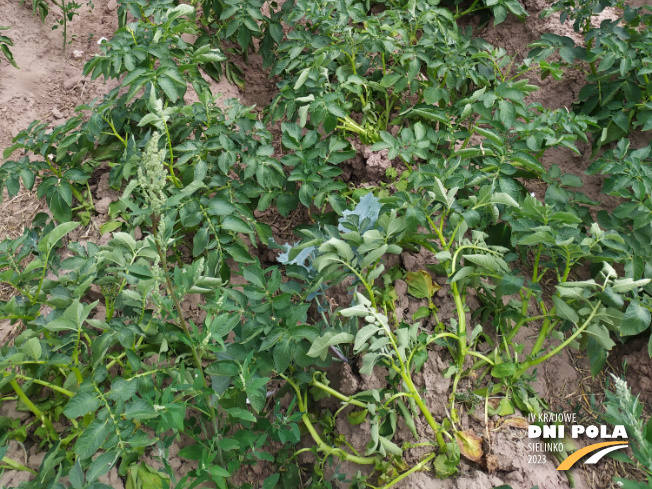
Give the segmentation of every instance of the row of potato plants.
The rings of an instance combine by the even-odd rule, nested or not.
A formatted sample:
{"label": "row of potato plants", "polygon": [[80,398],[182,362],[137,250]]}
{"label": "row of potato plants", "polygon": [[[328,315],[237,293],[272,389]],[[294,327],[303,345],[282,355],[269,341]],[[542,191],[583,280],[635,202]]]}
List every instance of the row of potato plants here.
{"label": "row of potato plants", "polygon": [[[553,45],[537,44],[524,64],[457,26],[456,19],[467,14],[430,0],[387,2],[373,15],[369,2],[296,0],[262,16],[260,2],[203,2],[203,18],[195,19],[195,7],[166,0],[124,0],[119,7],[121,26],[83,70],[94,78],[117,79],[121,84],[100,101],[79,107],[79,115],[52,129],[36,120],[5,151],[0,180],[11,196],[23,186],[45,198],[51,215],[40,213],[21,237],[0,243],[1,282],[14,288],[16,295],[0,303],[1,317],[25,326],[13,344],[2,347],[0,392],[34,414],[27,423],[4,419],[1,441],[35,441],[47,454],[26,488],[107,488],[99,479],[115,467],[130,487],[235,487],[232,476],[248,465],[265,463],[270,470],[261,487],[335,487],[345,476],[329,467],[347,461],[374,468],[347,481],[353,487],[390,487],[417,471],[432,467],[437,478],[456,474],[461,456],[476,462],[482,457],[481,437],[458,428],[462,410],[491,396],[502,398],[491,414],[537,413],[546,407],[529,385],[535,367],[570,346],[587,352],[594,375],[601,370],[614,343],[649,331],[652,287],[649,148],[630,150],[626,139],[593,163],[589,172],[606,174],[605,192],[625,198],[614,213],[599,212],[595,221],[580,177],[539,163],[546,150],[564,147],[579,154],[576,144],[617,117],[595,116],[596,104],[574,112],[525,101],[537,88],[523,76],[536,68],[562,77],[563,70],[590,64],[597,72],[586,79],[600,90],[624,76],[646,89],[646,72],[612,71],[607,40],[571,48],[564,39]],[[278,94],[263,115],[233,100],[222,110],[200,70],[238,81],[238,71],[227,55],[228,41],[236,39],[241,55],[253,49],[255,37],[272,75],[280,77]],[[414,379],[435,344],[449,351],[450,364],[445,374],[453,379],[447,418],[436,419]],[[66,238],[94,216],[91,182],[104,162],[110,167],[109,184],[122,192],[101,231],[112,235],[106,246]],[[340,178],[343,166],[357,154],[351,137],[396,161],[383,188],[352,189]],[[346,396],[332,386],[325,369],[335,362],[348,362],[366,376],[377,367],[387,367],[386,386]],[[602,111],[624,112],[634,126],[647,117],[647,91],[624,91],[617,107],[613,96],[597,97]],[[297,243],[276,244],[271,227],[255,216],[270,209],[284,217],[305,212],[311,218],[294,228]],[[394,279],[407,278],[410,294],[431,304],[405,321],[397,321]],[[334,429],[340,415],[353,424],[370,423],[370,440],[361,454]],[[389,256],[424,250],[432,255],[426,272],[384,267]],[[456,315],[440,320],[432,300],[435,276],[443,277]],[[177,454],[195,464],[179,479],[170,464],[169,451],[182,437],[193,440]],[[205,320],[197,325],[183,307],[185,298],[200,293]],[[649,24],[651,15],[627,8],[624,19],[632,37],[641,22]],[[332,307],[332,287],[344,283],[350,291],[351,303]],[[433,448],[421,461],[407,466],[403,452],[418,445]],[[281,250],[276,264],[264,264],[253,250],[262,246]],[[515,1],[489,4],[498,23],[506,15],[498,6],[523,16]],[[643,40],[629,59],[646,67],[651,46]],[[548,189],[542,199],[529,194],[527,181],[544,181]],[[318,412],[322,398],[338,400],[341,409],[328,415]],[[524,326],[538,335],[530,349],[516,339]],[[397,438],[398,418],[403,419],[414,440]],[[282,156],[278,156],[271,124],[280,124]],[[477,296],[483,305],[470,316],[468,295]],[[5,456],[2,464],[16,470],[32,470]],[[187,105],[183,98],[191,86],[200,101]],[[303,452],[310,452],[317,462],[300,464]],[[144,462],[145,454],[158,458],[158,469]],[[182,34],[198,35],[194,43],[183,41]],[[548,61],[557,49],[562,61]],[[280,21],[295,27],[285,34]],[[589,263],[590,276],[577,271]]]}

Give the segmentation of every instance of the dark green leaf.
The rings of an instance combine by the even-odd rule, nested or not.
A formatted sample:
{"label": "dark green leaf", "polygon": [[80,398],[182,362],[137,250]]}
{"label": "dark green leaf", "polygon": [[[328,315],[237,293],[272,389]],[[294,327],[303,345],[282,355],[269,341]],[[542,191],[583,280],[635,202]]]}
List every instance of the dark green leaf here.
{"label": "dark green leaf", "polygon": [[74,419],[96,411],[99,407],[100,404],[99,397],[91,385],[86,384],[78,390],[78,391],[68,402],[63,410],[64,415],[70,419]]}
{"label": "dark green leaf", "polygon": [[251,233],[252,231],[248,224],[240,218],[232,215],[227,215],[224,219],[222,223],[222,228],[238,233]]}
{"label": "dark green leaf", "polygon": [[514,294],[520,291],[524,284],[524,278],[521,276],[504,275],[501,280],[500,285],[501,291],[503,295],[509,295]]}
{"label": "dark green leaf", "polygon": [[515,373],[517,369],[517,365],[514,363],[503,363],[494,366],[491,371],[491,376],[498,378],[503,378],[511,376]]}
{"label": "dark green leaf", "polygon": [[102,421],[95,419],[82,433],[77,440],[74,447],[75,454],[82,460],[89,458],[96,454],[103,444],[105,440],[110,433],[112,426],[110,417]]}

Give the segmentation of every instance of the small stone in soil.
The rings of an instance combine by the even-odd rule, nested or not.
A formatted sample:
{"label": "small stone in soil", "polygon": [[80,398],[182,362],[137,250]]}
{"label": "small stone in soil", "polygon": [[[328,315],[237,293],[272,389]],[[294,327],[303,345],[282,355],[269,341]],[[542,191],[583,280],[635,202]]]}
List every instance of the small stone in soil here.
{"label": "small stone in soil", "polygon": [[54,107],[51,111],[53,115],[56,119],[60,119],[64,117],[62,113],[57,109],[59,108]]}
{"label": "small stone in soil", "polygon": [[63,86],[66,91],[68,91],[72,89],[80,83],[83,78],[82,76],[74,76],[70,78],[69,78],[64,81]]}
{"label": "small stone in soil", "polygon": [[98,213],[99,214],[108,214],[109,206],[113,200],[109,197],[105,197],[95,202],[95,209]]}

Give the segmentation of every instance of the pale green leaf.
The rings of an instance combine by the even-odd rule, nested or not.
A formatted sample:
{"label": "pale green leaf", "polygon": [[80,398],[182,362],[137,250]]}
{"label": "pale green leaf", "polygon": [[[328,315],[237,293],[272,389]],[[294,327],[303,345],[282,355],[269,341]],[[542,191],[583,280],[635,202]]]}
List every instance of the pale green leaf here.
{"label": "pale green leaf", "polygon": [[325,361],[330,346],[332,346],[344,343],[350,343],[354,341],[354,336],[349,333],[340,332],[338,333],[329,331],[315,340],[307,354],[307,356],[315,358],[318,357]]}
{"label": "pale green leaf", "polygon": [[558,296],[553,296],[552,300],[555,306],[557,315],[562,318],[570,321],[576,324],[579,322],[579,317],[573,308],[568,305],[565,301]]}

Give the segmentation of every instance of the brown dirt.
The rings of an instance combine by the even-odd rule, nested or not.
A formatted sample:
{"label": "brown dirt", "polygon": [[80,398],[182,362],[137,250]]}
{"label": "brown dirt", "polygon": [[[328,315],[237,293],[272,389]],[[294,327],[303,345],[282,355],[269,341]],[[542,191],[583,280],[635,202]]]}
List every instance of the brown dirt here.
{"label": "brown dirt", "polygon": [[55,15],[51,12],[43,24],[33,15],[30,2],[21,3],[17,0],[0,0],[0,24],[12,27],[6,32],[14,42],[12,50],[19,70],[3,62],[0,66],[0,112],[2,116],[0,127],[0,149],[9,146],[12,138],[35,119],[60,124],[73,115],[75,107],[82,102],[87,102],[107,92],[107,87],[99,78],[94,81],[82,76],[83,64],[100,51],[96,41],[103,37],[111,37],[117,26],[115,11],[117,4],[108,0],[96,0],[94,9],[89,12],[84,5],[80,10],[80,14],[70,22],[68,36],[73,40],[63,53],[61,29],[51,30],[51,26],[55,23]]}
{"label": "brown dirt", "polygon": [[652,362],[648,354],[648,344],[647,337],[643,339],[637,339],[621,345],[618,345],[614,353],[612,361],[613,365],[621,367],[627,381],[634,395],[639,395],[644,404],[652,406]]}

